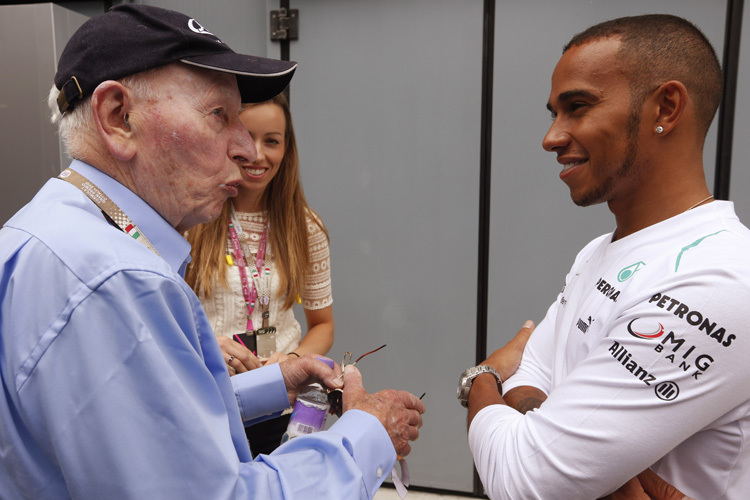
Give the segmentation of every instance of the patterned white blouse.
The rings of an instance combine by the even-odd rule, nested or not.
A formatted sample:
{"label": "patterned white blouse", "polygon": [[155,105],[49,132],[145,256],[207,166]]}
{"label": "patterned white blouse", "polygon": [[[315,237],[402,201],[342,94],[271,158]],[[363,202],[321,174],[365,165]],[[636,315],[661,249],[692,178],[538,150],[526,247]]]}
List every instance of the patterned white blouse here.
{"label": "patterned white blouse", "polygon": [[[211,298],[200,297],[209,320],[216,335],[232,337],[235,333],[245,333],[247,310],[242,293],[241,282],[236,260],[227,271],[228,289],[216,282],[212,283],[213,292]],[[305,287],[301,294],[302,306],[308,310],[318,310],[329,306],[333,303],[330,272],[330,250],[325,234],[312,219],[315,215],[309,212],[307,221],[308,237],[311,261],[311,268],[308,274]],[[299,345],[301,337],[301,327],[294,315],[293,309],[283,309],[285,295],[279,296],[279,276],[275,271],[275,261],[273,247],[268,241],[264,266],[271,268],[270,303],[270,315],[269,326],[276,326],[276,350],[286,353],[293,351]],[[247,273],[249,280],[254,266],[255,258],[266,222],[267,211],[253,213],[235,212],[235,219],[243,230],[239,235],[247,266]],[[262,327],[262,320],[260,308],[257,304],[252,314],[253,328]],[[227,242],[228,254],[232,246],[228,237]]]}

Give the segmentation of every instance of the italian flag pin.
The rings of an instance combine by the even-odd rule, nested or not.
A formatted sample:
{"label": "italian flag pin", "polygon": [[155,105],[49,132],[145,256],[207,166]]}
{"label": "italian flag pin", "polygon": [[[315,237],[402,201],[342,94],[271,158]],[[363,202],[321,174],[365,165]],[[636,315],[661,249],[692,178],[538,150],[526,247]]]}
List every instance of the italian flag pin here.
{"label": "italian flag pin", "polygon": [[137,239],[140,235],[136,228],[133,224],[128,224],[128,225],[125,229],[126,233],[128,234],[135,239]]}

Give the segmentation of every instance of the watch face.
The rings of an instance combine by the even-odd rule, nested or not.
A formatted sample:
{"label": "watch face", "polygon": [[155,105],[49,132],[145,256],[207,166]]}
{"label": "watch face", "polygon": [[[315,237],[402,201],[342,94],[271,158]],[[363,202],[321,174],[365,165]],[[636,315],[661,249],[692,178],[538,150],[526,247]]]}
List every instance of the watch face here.
{"label": "watch face", "polygon": [[460,378],[459,383],[457,390],[457,398],[463,407],[467,407],[468,403],[468,395],[471,385],[471,380],[468,376],[471,369],[467,369],[462,373]]}
{"label": "watch face", "polygon": [[497,378],[499,384],[499,376],[495,370],[491,367],[486,365],[478,365],[465,370],[461,375],[457,392],[457,396],[463,407],[468,407],[468,397],[474,378],[483,373],[492,373]]}

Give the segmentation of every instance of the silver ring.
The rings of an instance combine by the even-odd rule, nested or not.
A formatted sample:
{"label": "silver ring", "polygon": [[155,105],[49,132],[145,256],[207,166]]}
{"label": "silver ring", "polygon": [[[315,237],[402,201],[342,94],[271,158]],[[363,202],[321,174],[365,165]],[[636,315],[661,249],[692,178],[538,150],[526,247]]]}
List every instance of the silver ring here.
{"label": "silver ring", "polygon": [[227,361],[227,364],[230,364],[235,357],[235,355],[231,355]]}

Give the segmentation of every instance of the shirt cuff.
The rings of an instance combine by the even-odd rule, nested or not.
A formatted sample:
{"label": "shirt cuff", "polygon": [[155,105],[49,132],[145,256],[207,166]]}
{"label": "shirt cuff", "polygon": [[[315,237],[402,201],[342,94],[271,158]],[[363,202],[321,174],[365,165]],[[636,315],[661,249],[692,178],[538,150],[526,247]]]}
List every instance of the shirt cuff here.
{"label": "shirt cuff", "polygon": [[243,422],[258,422],[271,417],[290,407],[289,400],[281,371],[278,362],[274,364],[262,367],[230,377]]}
{"label": "shirt cuff", "polygon": [[390,474],[396,462],[397,456],[389,435],[378,419],[369,413],[359,410],[348,410],[329,428],[330,432],[340,435],[347,439],[351,446],[349,450],[362,473],[364,483],[370,499]]}

